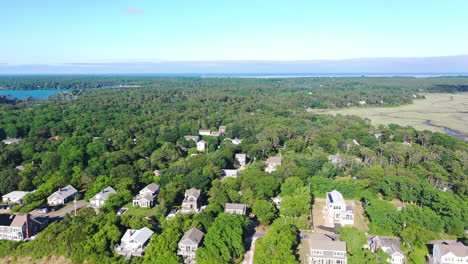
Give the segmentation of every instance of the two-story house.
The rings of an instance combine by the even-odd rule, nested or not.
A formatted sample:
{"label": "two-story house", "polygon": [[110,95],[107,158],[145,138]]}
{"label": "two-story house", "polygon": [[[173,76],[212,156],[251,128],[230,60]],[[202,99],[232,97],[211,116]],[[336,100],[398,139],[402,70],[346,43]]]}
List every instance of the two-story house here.
{"label": "two-story house", "polygon": [[52,206],[63,205],[70,201],[72,201],[75,196],[78,192],[73,186],[69,185],[62,188],[59,188],[59,190],[50,195],[47,199],[48,204]]}
{"label": "two-story house", "polygon": [[4,240],[21,241],[27,238],[31,237],[31,228],[30,219],[28,214],[0,214],[0,240]]}
{"label": "two-story house", "polygon": [[94,208],[98,208],[104,205],[106,200],[108,199],[110,194],[116,194],[117,192],[110,186],[107,187],[97,194],[90,199],[90,206]]}
{"label": "two-story house", "polygon": [[347,264],[346,246],[346,242],[335,240],[330,237],[326,235],[320,234],[315,234],[310,236],[310,250],[311,254],[310,263],[313,264]]}
{"label": "two-story house", "polygon": [[200,196],[200,190],[193,188],[186,190],[183,202],[182,201],[181,212],[182,214],[189,213],[193,213],[191,212],[197,213],[199,209],[198,206],[198,199]]}
{"label": "two-story house", "polygon": [[207,141],[203,140],[202,140],[198,142],[197,143],[197,150],[200,151],[205,151],[205,150],[208,146],[208,145]]}
{"label": "two-story house", "polygon": [[462,242],[458,242],[453,244],[447,244],[443,243],[439,244],[435,244],[433,247],[432,258],[433,264],[455,264],[468,263],[468,246],[465,246]]}
{"label": "two-story house", "polygon": [[225,211],[227,213],[234,214],[238,214],[245,215],[247,210],[247,206],[246,204],[242,204],[226,203],[224,212]]}
{"label": "two-story house", "polygon": [[141,190],[138,195],[136,195],[133,199],[133,206],[148,207],[152,207],[154,202],[154,201],[159,193],[160,189],[160,188],[157,184],[153,183],[151,183]]}
{"label": "two-story house", "polygon": [[391,257],[386,260],[391,264],[403,264],[405,259],[405,257],[404,253],[401,249],[399,240],[395,238],[382,236],[375,236],[370,239],[370,248],[373,253],[375,253],[380,249],[381,249]]}
{"label": "two-story house", "polygon": [[202,240],[204,236],[204,233],[197,228],[194,227],[185,233],[181,240],[179,241],[178,245],[179,247],[177,253],[179,255],[184,259],[184,263],[192,263],[194,258],[195,258],[196,252],[201,243]]}
{"label": "two-story house", "polygon": [[333,223],[337,223],[343,225],[354,225],[354,214],[352,206],[347,206],[343,197],[341,193],[336,190],[331,191],[333,192],[327,192],[326,197],[326,206],[325,210],[327,211],[329,219]]}
{"label": "two-story house", "polygon": [[238,165],[242,167],[246,165],[247,159],[247,154],[236,154],[235,157],[234,164]]}
{"label": "two-story house", "polygon": [[147,227],[142,227],[144,228],[138,230],[132,229],[127,229],[124,235],[121,239],[121,243],[115,245],[114,249],[118,255],[122,255],[129,259],[133,256],[142,256],[149,243],[149,238],[155,233]]}

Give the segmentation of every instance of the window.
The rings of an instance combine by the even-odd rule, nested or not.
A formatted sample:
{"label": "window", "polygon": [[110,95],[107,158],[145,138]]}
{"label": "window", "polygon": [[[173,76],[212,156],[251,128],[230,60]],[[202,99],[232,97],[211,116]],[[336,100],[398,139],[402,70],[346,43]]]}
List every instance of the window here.
{"label": "window", "polygon": [[323,251],[321,250],[314,249],[312,252],[313,255],[323,255]]}

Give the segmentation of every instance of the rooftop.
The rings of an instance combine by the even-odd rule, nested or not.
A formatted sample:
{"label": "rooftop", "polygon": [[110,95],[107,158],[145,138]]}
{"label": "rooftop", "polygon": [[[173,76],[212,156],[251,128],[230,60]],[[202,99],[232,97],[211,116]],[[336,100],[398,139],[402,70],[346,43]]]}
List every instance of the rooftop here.
{"label": "rooftop", "polygon": [[327,196],[331,203],[345,203],[345,201],[341,193],[336,190],[331,191],[333,192],[329,192],[328,191]]}
{"label": "rooftop", "polygon": [[185,196],[194,196],[192,197],[198,198],[200,195],[200,190],[193,188],[189,189],[185,191]]}
{"label": "rooftop", "polygon": [[181,242],[185,240],[188,240],[198,245],[201,241],[204,235],[204,233],[197,228],[195,227],[186,232],[180,241]]}
{"label": "rooftop", "polygon": [[75,194],[73,193],[77,193],[77,191],[73,186],[69,185],[66,186],[53,193],[63,198],[70,197],[68,196]]}

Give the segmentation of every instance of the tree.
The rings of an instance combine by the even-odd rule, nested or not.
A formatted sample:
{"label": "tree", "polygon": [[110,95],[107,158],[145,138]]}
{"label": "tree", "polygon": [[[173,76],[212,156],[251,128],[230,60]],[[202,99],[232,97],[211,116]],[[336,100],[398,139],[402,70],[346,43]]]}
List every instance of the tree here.
{"label": "tree", "polygon": [[255,243],[254,263],[259,264],[299,264],[294,254],[294,251],[298,243],[297,234],[297,230],[293,225],[285,224],[281,221],[277,221],[271,227],[265,237],[257,239]]}
{"label": "tree", "polygon": [[220,263],[231,263],[243,256],[245,249],[243,243],[247,227],[249,223],[248,219],[242,215],[234,215],[226,213],[221,213],[216,219],[213,225],[209,229],[204,238],[203,247],[198,249],[196,257],[197,263],[203,264]]}
{"label": "tree", "polygon": [[277,216],[277,209],[269,202],[265,200],[257,200],[254,204],[252,209],[252,213],[258,217],[262,225],[269,225]]}
{"label": "tree", "polygon": [[287,178],[285,182],[281,185],[281,194],[284,195],[293,195],[296,191],[304,186],[304,183],[300,178],[296,177],[289,177],[291,178]]}

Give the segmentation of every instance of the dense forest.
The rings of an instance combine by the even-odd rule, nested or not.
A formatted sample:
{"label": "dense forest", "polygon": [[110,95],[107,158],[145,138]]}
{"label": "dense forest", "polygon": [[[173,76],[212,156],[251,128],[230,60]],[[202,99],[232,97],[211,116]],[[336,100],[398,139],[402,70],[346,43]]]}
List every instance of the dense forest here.
{"label": "dense forest", "polygon": [[[75,100],[25,101],[14,104],[0,103],[0,140],[7,138],[21,138],[20,144],[0,145],[0,195],[16,190],[38,190],[25,196],[25,205],[12,208],[17,212],[29,212],[44,203],[46,198],[60,187],[71,184],[80,191],[81,199],[87,200],[109,185],[118,191],[97,214],[87,207],[74,217],[68,215],[61,221],[53,223],[29,243],[0,241],[0,255],[41,257],[50,254],[66,256],[77,263],[129,263],[124,258],[114,253],[113,248],[128,228],[148,227],[156,232],[144,257],[130,259],[134,263],[180,263],[176,254],[178,241],[187,230],[195,226],[205,233],[203,246],[197,251],[197,263],[240,263],[246,250],[246,238],[253,227],[246,216],[224,214],[223,206],[228,202],[247,204],[262,226],[269,227],[267,235],[257,241],[254,263],[300,263],[296,252],[299,230],[310,229],[310,209],[317,197],[325,197],[325,193],[337,188],[345,198],[360,200],[372,234],[400,236],[407,247],[403,249],[412,263],[424,263],[420,254],[429,240],[444,238],[465,238],[468,227],[468,144],[443,134],[394,125],[373,127],[368,120],[347,116],[316,115],[306,112],[307,108],[342,107],[364,101],[370,104],[396,105],[409,103],[421,89],[427,91],[436,85],[462,85],[464,78],[300,78],[288,79],[156,77],[49,76],[29,77],[0,77],[0,86],[6,89],[44,89],[86,88]],[[116,210],[129,202],[140,189],[153,181],[161,186],[161,192],[150,219],[138,215],[115,216]],[[165,220],[169,210],[180,207],[185,190],[192,187],[202,190],[202,202],[208,207],[202,213],[176,216],[172,221]],[[208,143],[208,151],[199,154],[193,143],[185,140],[184,135],[198,135],[198,129],[217,130],[220,125],[227,127],[225,137],[202,136]],[[356,246],[348,248],[349,263],[381,263],[382,257]],[[250,159],[247,168],[239,173],[239,177],[220,180],[221,169],[235,168],[234,157],[236,153],[246,153]],[[351,243],[366,237],[355,229],[342,228],[340,239]],[[270,174],[264,171],[266,157],[280,155],[283,165]],[[86,90],[87,88],[121,84],[144,86],[135,88]],[[278,195],[283,198],[279,211],[269,200]],[[406,205],[401,211],[389,201],[400,201]],[[226,138],[240,138],[243,143],[236,145]],[[331,163],[329,156],[338,154],[338,162]],[[24,165],[24,172],[14,168],[20,165]],[[160,170],[160,176],[155,176],[153,170]]]}

